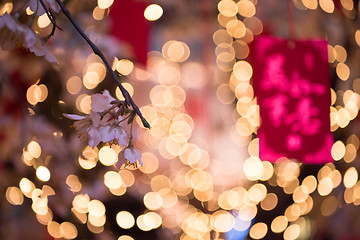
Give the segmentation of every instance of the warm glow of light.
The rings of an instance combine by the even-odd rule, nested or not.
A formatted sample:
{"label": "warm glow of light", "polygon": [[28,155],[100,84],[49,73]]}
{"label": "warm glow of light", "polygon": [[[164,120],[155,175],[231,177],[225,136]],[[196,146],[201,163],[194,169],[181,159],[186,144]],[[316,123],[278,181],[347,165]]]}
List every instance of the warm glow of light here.
{"label": "warm glow of light", "polygon": [[106,9],[110,7],[111,7],[112,3],[113,5],[114,0],[98,0],[97,2],[100,9]]}
{"label": "warm glow of light", "polygon": [[302,2],[304,5],[306,7],[310,9],[315,10],[318,6],[318,1],[316,0],[302,0]]}
{"label": "warm glow of light", "polygon": [[124,59],[122,59],[118,61],[116,65],[116,69],[120,74],[125,75],[129,75],[133,70],[134,66],[133,62],[129,61],[131,60]]}
{"label": "warm glow of light", "polygon": [[71,94],[75,94],[79,93],[82,87],[82,80],[77,76],[72,76],[67,80],[66,85],[67,91]]}
{"label": "warm glow of light", "polygon": [[149,227],[144,221],[144,215],[140,215],[136,220],[136,223],[139,229],[141,229],[143,231],[149,231],[151,230],[151,226]]}
{"label": "warm glow of light", "polygon": [[300,234],[300,232],[301,230],[299,225],[297,224],[292,224],[294,225],[290,225],[285,231],[283,237],[284,235],[284,240],[293,240],[297,239]]}
{"label": "warm glow of light", "polygon": [[272,221],[271,226],[271,230],[275,233],[279,233],[283,232],[286,228],[288,224],[288,221],[286,217],[282,215],[281,215],[279,216],[278,216]]}
{"label": "warm glow of light", "polygon": [[155,21],[159,19],[163,14],[163,10],[162,7],[157,4],[151,4],[146,8],[144,12],[144,16],[147,20],[151,21]]}
{"label": "warm glow of light", "polygon": [[27,146],[28,151],[34,159],[35,158],[39,158],[41,154],[41,146],[35,141],[31,141]]}
{"label": "warm glow of light", "polygon": [[99,160],[102,164],[106,166],[110,166],[116,163],[118,160],[117,156],[115,152],[112,148],[108,146],[103,146],[99,151]]}
{"label": "warm glow of light", "polygon": [[163,45],[162,52],[163,56],[169,60],[175,62],[183,62],[188,59],[188,58],[190,54],[190,50],[187,44],[183,42],[180,41],[170,40]]}
{"label": "warm glow of light", "polygon": [[49,181],[49,180],[51,176],[49,169],[44,166],[39,166],[36,170],[36,175],[38,179],[44,182]]}
{"label": "warm glow of light", "polygon": [[261,222],[254,224],[251,228],[249,232],[250,237],[254,239],[261,239],[267,234],[268,228],[266,224]]}
{"label": "warm glow of light", "polygon": [[92,225],[96,227],[102,227],[106,222],[106,217],[105,215],[97,216],[93,215],[90,211],[88,217],[88,222]]}
{"label": "warm glow of light", "polygon": [[13,205],[21,205],[23,203],[24,199],[23,195],[20,189],[16,187],[8,187],[5,193],[6,198],[9,203]]}
{"label": "warm glow of light", "polygon": [[338,76],[341,80],[345,81],[349,78],[350,74],[350,70],[348,66],[344,63],[340,62],[336,67],[336,72]]}
{"label": "warm glow of light", "polygon": [[100,78],[97,72],[93,71],[89,71],[87,72],[86,72],[83,78],[83,84],[86,88],[91,90],[92,89],[96,88],[97,86],[100,82]]}
{"label": "warm glow of light", "polygon": [[96,217],[100,217],[104,215],[106,210],[104,205],[101,201],[97,200],[91,200],[88,205],[88,210],[90,215],[92,215]]}
{"label": "warm glow of light", "polygon": [[135,219],[133,215],[129,212],[125,211],[121,211],[120,213],[119,211],[117,215],[116,213],[116,221],[117,223],[121,228],[128,229],[133,227],[135,223]]}
{"label": "warm glow of light", "polygon": [[263,167],[262,163],[260,159],[255,157],[251,157],[244,161],[243,169],[246,176],[249,180],[254,180],[252,181],[259,179],[262,175],[264,170]]}
{"label": "warm glow of light", "polygon": [[211,216],[212,227],[215,231],[222,232],[226,232],[230,231],[233,227],[235,222],[234,216],[233,216],[228,212],[221,210],[220,210],[216,212]]}
{"label": "warm glow of light", "polygon": [[88,211],[88,206],[90,202],[90,199],[88,195],[86,194],[82,195],[76,195],[73,200],[72,204],[76,211],[82,213],[87,213]]}
{"label": "warm glow of light", "polygon": [[26,197],[31,198],[32,193],[35,188],[35,187],[34,183],[30,181],[30,180],[26,178],[22,178],[19,183],[19,186],[22,192]]}
{"label": "warm glow of light", "polygon": [[76,108],[80,111],[84,113],[89,114],[92,108],[91,107],[91,96],[86,94],[82,94],[78,96],[76,100]]}
{"label": "warm glow of light", "polygon": [[13,3],[11,2],[7,2],[9,3],[5,3],[0,9],[0,16],[2,16],[6,13],[10,14],[13,8]]}
{"label": "warm glow of light", "polygon": [[326,177],[322,179],[319,182],[318,187],[318,191],[321,196],[325,196],[331,193],[331,192],[333,188],[333,184],[332,180],[328,177]]}
{"label": "warm glow of light", "polygon": [[236,15],[238,10],[237,6],[235,2],[231,0],[223,0],[219,2],[217,7],[218,7],[219,12],[223,15],[227,17],[231,17]]}
{"label": "warm glow of light", "polygon": [[315,176],[311,175],[307,176],[302,182],[303,189],[302,187],[302,189],[305,193],[310,194],[316,190],[317,185],[317,181]]}
{"label": "warm glow of light", "polygon": [[69,186],[70,190],[70,191],[75,192],[79,192],[81,189],[82,188],[82,184],[80,183],[79,178],[75,175],[72,174],[70,175],[66,178],[66,184]]}
{"label": "warm glow of light", "polygon": [[39,17],[37,21],[38,25],[40,28],[44,28],[48,26],[49,26],[49,25],[51,22],[46,13],[45,13]]}
{"label": "warm glow of light", "polygon": [[248,196],[250,200],[256,203],[258,203],[263,200],[266,196],[267,192],[265,185],[258,183],[259,184],[254,184],[248,191]]}
{"label": "warm glow of light", "polygon": [[330,13],[334,12],[335,6],[334,7],[334,2],[331,0],[319,0],[319,4],[320,6],[325,12]]}
{"label": "warm glow of light", "polygon": [[344,185],[346,188],[350,188],[354,186],[356,183],[358,179],[358,173],[355,167],[351,167],[345,172],[343,182],[344,180]]}
{"label": "warm glow of light", "polygon": [[233,37],[237,38],[238,39],[244,37],[246,33],[246,28],[245,24],[241,21],[237,19],[236,19],[229,21],[226,25],[226,29],[229,34]]}
{"label": "warm glow of light", "polygon": [[273,209],[277,206],[278,200],[278,199],[277,195],[273,193],[270,193],[266,195],[266,197],[262,200],[260,205],[263,210],[269,211]]}
{"label": "warm glow of light", "polygon": [[93,11],[92,14],[93,14],[93,18],[96,20],[102,20],[104,18],[105,14],[105,10],[100,8],[98,7],[100,6],[96,6]]}
{"label": "warm glow of light", "polygon": [[334,160],[337,161],[343,158],[345,154],[345,150],[346,150],[344,143],[341,141],[340,140],[336,141],[333,145],[331,150],[331,154]]}
{"label": "warm glow of light", "polygon": [[123,235],[119,237],[118,240],[133,240],[135,239],[130,236],[126,235]]}
{"label": "warm glow of light", "polygon": [[162,198],[160,194],[156,192],[150,192],[146,193],[143,200],[146,207],[151,210],[156,210],[160,208],[162,206],[163,202]]}
{"label": "warm glow of light", "polygon": [[337,208],[337,200],[335,196],[328,196],[322,201],[321,208],[321,214],[324,216],[329,216],[333,214],[336,210]]}
{"label": "warm glow of light", "polygon": [[77,229],[74,224],[73,224],[69,222],[64,222],[60,224],[60,230],[62,233],[62,237],[66,239],[75,239],[77,237],[78,233]]}
{"label": "warm glow of light", "polygon": [[360,46],[360,30],[356,30],[355,35],[355,39],[358,46]]}
{"label": "warm glow of light", "polygon": [[123,182],[121,177],[118,172],[113,171],[109,171],[104,174],[104,184],[109,188],[115,189],[120,188]]}
{"label": "warm glow of light", "polygon": [[240,0],[242,1],[238,1],[237,6],[239,14],[244,17],[251,17],[255,15],[256,11],[256,10],[255,6],[253,2],[248,0]]}
{"label": "warm glow of light", "polygon": [[[133,86],[129,83],[122,83],[123,87],[128,91],[131,97],[133,96],[134,90]],[[116,93],[116,96],[119,100],[124,101],[125,99],[122,94],[118,86],[116,89],[115,95]]]}
{"label": "warm glow of light", "polygon": [[148,228],[155,229],[161,226],[162,220],[159,214],[158,214],[154,212],[149,212],[145,214],[144,215],[143,220],[146,226],[147,224]]}
{"label": "warm glow of light", "polygon": [[59,239],[63,237],[63,233],[60,227],[60,224],[54,221],[51,221],[47,226],[48,233],[54,238]]}

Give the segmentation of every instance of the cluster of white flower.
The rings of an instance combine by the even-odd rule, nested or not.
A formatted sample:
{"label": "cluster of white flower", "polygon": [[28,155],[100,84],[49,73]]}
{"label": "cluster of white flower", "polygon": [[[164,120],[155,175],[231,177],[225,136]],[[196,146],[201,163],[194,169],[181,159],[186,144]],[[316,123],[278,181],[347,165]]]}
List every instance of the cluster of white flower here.
{"label": "cluster of white flower", "polygon": [[119,153],[119,160],[116,165],[119,169],[123,164],[126,166],[137,166],[138,162],[142,167],[141,155],[140,151],[132,145],[132,134],[128,141],[128,136],[124,129],[119,125],[123,122],[129,119],[131,123],[135,115],[133,112],[127,110],[123,102],[120,101],[113,98],[107,90],[104,90],[102,94],[98,93],[91,96],[91,112],[87,115],[83,116],[72,114],[64,114],[64,116],[75,121],[74,126],[78,132],[80,137],[84,137],[88,139],[88,145],[94,148],[101,142],[110,144],[113,143],[126,147]]}
{"label": "cluster of white flower", "polygon": [[48,48],[32,29],[26,25],[19,23],[11,16],[7,12],[2,16],[0,16],[0,47],[4,50],[9,50],[15,47],[22,47],[28,49],[37,56],[45,56],[46,60],[52,63],[56,63],[57,61],[55,57],[51,53]]}

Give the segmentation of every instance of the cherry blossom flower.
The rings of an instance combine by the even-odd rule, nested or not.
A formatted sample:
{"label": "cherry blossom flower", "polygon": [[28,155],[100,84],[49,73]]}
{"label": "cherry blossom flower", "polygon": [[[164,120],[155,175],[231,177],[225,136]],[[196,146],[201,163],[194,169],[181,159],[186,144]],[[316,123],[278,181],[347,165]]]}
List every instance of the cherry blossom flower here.
{"label": "cherry blossom flower", "polygon": [[[45,10],[41,4],[38,0],[30,0],[28,6],[29,6],[31,11],[36,12],[37,15],[40,16],[44,14],[45,14]],[[43,0],[47,8],[49,8],[54,11],[58,13],[60,11],[60,7],[56,1],[54,0]]]}
{"label": "cherry blossom flower", "polygon": [[92,109],[88,115],[83,116],[72,114],[64,114],[64,116],[70,119],[75,120],[74,126],[80,137],[88,137],[88,145],[94,148],[96,146],[101,142],[106,143],[114,141],[120,145],[124,147],[127,143],[127,135],[125,131],[119,124],[121,120],[116,114],[117,109],[111,102],[115,100],[110,94],[106,89],[102,94],[95,94],[91,96],[92,103],[91,104]]}
{"label": "cherry blossom flower", "polygon": [[131,166],[137,168],[137,163],[139,163],[142,167],[143,165],[143,163],[141,159],[141,153],[139,149],[132,146],[131,142],[129,145],[129,146],[120,151],[118,158],[118,163],[117,161],[116,166],[119,170],[123,164],[126,168],[127,167]]}
{"label": "cherry blossom flower", "polygon": [[45,56],[46,60],[52,63],[56,63],[57,61],[55,57],[51,54],[47,47],[42,41],[35,33],[32,29],[25,25],[19,23],[12,17],[6,13],[2,16],[0,16],[0,47],[4,50],[9,50],[15,47],[21,46],[27,49],[31,52],[38,56]]}

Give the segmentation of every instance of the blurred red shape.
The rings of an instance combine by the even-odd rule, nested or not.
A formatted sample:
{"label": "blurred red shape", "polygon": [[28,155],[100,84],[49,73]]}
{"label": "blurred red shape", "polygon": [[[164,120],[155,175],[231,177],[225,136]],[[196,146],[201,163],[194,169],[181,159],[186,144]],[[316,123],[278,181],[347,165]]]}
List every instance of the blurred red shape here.
{"label": "blurred red shape", "polygon": [[267,161],[274,162],[283,157],[294,159],[310,164],[319,164],[332,162],[331,151],[333,139],[330,127],[329,109],[330,105],[330,81],[327,50],[327,42],[320,40],[290,40],[267,36],[261,36],[253,41],[250,61],[253,67],[253,84],[255,93],[260,109],[261,125],[258,132],[260,144],[260,158]]}
{"label": "blurred red shape", "polygon": [[144,14],[145,9],[148,5],[148,3],[144,1],[130,0],[123,0],[119,1],[114,1],[110,12],[110,16],[112,20],[111,34],[117,38],[121,41],[127,42],[132,48],[132,50],[136,57],[135,61],[139,63],[146,64],[149,45],[149,38],[150,26],[149,21],[145,19]]}

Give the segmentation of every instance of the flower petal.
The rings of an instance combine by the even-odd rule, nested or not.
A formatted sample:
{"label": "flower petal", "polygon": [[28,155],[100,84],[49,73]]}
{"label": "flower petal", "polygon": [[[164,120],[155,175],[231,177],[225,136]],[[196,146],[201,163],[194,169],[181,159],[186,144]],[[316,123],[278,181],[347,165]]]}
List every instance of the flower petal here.
{"label": "flower petal", "polygon": [[119,145],[124,146],[127,144],[127,135],[125,131],[121,128],[120,127],[116,127],[115,129],[114,127],[114,136],[117,141]]}
{"label": "flower petal", "polygon": [[69,119],[76,120],[81,120],[87,118],[84,116],[82,116],[74,114],[69,114],[63,113],[64,116]]}
{"label": "flower petal", "polygon": [[101,139],[101,137],[99,133],[96,129],[92,127],[88,132],[89,138],[88,145],[93,148],[94,148],[100,143]]}
{"label": "flower petal", "polygon": [[133,148],[125,148],[124,153],[125,160],[126,159],[130,161],[130,163],[135,163],[136,161],[136,156],[134,151]]}
{"label": "flower petal", "polygon": [[91,96],[91,106],[93,111],[98,112],[102,112],[110,108],[111,106],[110,101],[109,103],[108,97],[98,93]]}
{"label": "flower petal", "polygon": [[124,152],[123,150],[121,151],[120,152],[118,156],[118,161],[115,166],[116,166],[116,168],[120,169],[123,164],[127,161],[124,156]]}

